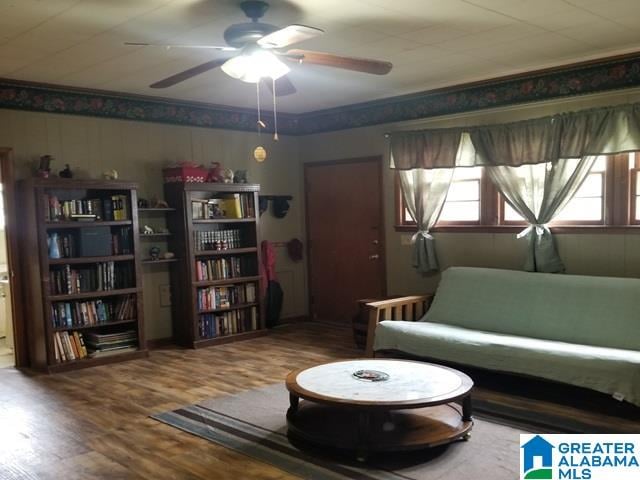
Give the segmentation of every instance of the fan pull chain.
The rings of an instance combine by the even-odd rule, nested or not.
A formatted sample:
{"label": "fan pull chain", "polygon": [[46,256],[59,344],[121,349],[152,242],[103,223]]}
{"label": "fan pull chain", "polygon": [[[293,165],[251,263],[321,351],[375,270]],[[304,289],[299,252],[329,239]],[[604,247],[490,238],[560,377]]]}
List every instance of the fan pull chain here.
{"label": "fan pull chain", "polygon": [[276,101],[276,91],[275,78],[272,77],[272,82],[273,104],[274,126],[274,135],[273,139],[277,142],[279,140],[278,133],[277,122]]}
{"label": "fan pull chain", "polygon": [[260,139],[261,129],[267,127],[261,119],[261,115],[260,96],[260,82],[256,82],[257,96],[257,104],[258,118],[257,122],[258,130],[258,135]]}

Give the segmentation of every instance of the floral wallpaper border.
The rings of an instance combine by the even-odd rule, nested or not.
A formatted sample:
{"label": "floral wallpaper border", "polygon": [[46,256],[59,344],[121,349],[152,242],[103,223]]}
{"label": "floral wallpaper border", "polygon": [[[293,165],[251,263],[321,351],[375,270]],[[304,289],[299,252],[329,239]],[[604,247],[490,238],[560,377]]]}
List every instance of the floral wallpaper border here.
{"label": "floral wallpaper border", "polygon": [[[640,86],[640,53],[634,55],[609,59],[601,62],[489,81],[479,84],[449,88],[301,114],[278,113],[278,123],[280,134],[302,135],[404,121],[557,98]],[[256,131],[257,112],[253,110],[141,97],[36,85],[24,82],[0,80],[0,108],[145,121],[190,126],[250,131]],[[272,124],[268,113],[265,119],[268,126]]]}
{"label": "floral wallpaper border", "polygon": [[605,60],[596,64],[568,67],[547,72],[524,74],[504,80],[498,79],[481,84],[448,88],[437,91],[425,92],[305,114],[298,117],[297,134],[301,135],[417,119],[531,102],[640,86],[640,52],[630,57]]}

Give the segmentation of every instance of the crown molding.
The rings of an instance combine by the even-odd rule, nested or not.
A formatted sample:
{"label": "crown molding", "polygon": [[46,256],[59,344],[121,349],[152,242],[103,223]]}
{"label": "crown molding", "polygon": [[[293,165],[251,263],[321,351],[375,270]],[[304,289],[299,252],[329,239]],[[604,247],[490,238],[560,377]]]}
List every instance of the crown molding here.
{"label": "crown molding", "polygon": [[[438,116],[602,92],[631,88],[640,86],[640,51],[630,54],[611,57],[460,85],[352,105],[300,114],[278,113],[279,133],[291,135],[303,135],[428,118]],[[153,122],[178,125],[256,132],[257,114],[256,110],[192,102],[183,102],[170,99],[42,84],[0,78],[0,108]],[[264,116],[268,126],[272,124],[272,115],[266,111]]]}

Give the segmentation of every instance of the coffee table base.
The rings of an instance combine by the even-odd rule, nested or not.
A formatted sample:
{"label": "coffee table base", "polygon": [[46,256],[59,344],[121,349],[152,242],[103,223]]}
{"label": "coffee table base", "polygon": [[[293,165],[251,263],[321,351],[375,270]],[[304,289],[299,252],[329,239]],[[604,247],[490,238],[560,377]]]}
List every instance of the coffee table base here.
{"label": "coffee table base", "polygon": [[460,405],[453,403],[419,409],[382,411],[341,408],[303,401],[287,415],[288,433],[293,440],[297,439],[319,446],[356,451],[359,458],[364,458],[370,453],[377,452],[414,450],[439,446],[467,438],[473,425],[472,419],[463,420]]}

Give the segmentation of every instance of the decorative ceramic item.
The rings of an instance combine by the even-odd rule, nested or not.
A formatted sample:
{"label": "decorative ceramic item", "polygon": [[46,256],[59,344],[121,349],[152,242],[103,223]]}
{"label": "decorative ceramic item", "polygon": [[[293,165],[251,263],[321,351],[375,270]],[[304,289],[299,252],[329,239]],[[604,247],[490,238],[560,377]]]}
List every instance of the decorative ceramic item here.
{"label": "decorative ceramic item", "polygon": [[41,178],[48,178],[50,174],[51,162],[55,159],[50,155],[44,155],[40,157],[39,167],[37,171],[37,176]]}
{"label": "decorative ceramic item", "polygon": [[220,183],[224,182],[224,170],[220,162],[212,162],[208,173],[207,182]]}
{"label": "decorative ceramic item", "polygon": [[247,170],[236,170],[234,174],[233,181],[233,183],[240,184],[244,184],[248,183],[247,174]]}
{"label": "decorative ceramic item", "polygon": [[151,247],[149,251],[150,259],[153,260],[158,260],[160,257],[160,250],[158,247],[154,246],[155,247]]}
{"label": "decorative ceramic item", "polygon": [[258,163],[264,162],[267,156],[267,153],[264,147],[260,146],[257,146],[254,150],[253,155],[254,153],[254,158]]}
{"label": "decorative ceramic item", "polygon": [[225,168],[223,171],[223,182],[226,183],[233,183],[234,175],[234,174],[233,170],[229,168]]}
{"label": "decorative ceramic item", "polygon": [[166,252],[161,256],[165,259],[171,259],[175,257],[175,253],[171,252]]}
{"label": "decorative ceramic item", "polygon": [[155,233],[153,229],[149,226],[148,225],[144,225],[142,230],[142,234],[145,235],[150,235]]}
{"label": "decorative ceramic item", "polygon": [[65,164],[65,168],[59,172],[59,175],[61,178],[65,178],[69,179],[73,178],[73,173],[70,168],[69,164]]}
{"label": "decorative ceramic item", "polygon": [[152,198],[151,207],[154,208],[169,208],[168,203],[164,200],[163,200],[155,198],[153,200]]}
{"label": "decorative ceramic item", "polygon": [[137,204],[138,208],[148,208],[149,206],[149,204],[148,200],[141,198],[139,198]]}
{"label": "decorative ceramic item", "polygon": [[52,232],[48,237],[49,258],[53,259],[57,259],[61,258],[60,250],[59,246],[58,237],[58,233]]}
{"label": "decorative ceramic item", "polygon": [[119,175],[117,170],[113,169],[103,172],[103,178],[107,180],[117,180]]}

